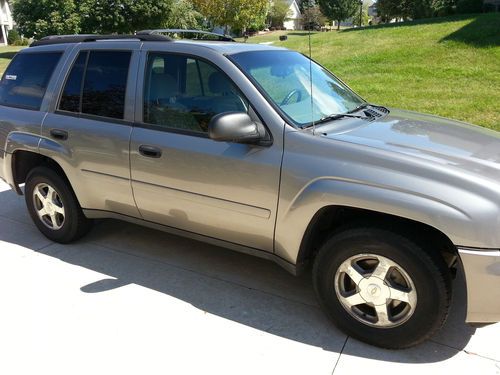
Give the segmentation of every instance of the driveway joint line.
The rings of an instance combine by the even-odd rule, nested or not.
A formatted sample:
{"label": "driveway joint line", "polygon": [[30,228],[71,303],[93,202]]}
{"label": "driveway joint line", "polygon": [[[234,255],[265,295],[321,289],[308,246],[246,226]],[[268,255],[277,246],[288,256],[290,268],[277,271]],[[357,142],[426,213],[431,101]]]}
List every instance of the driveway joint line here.
{"label": "driveway joint line", "polygon": [[334,367],[331,373],[333,375],[335,371],[345,348],[349,338],[348,334],[345,339],[344,343],[342,347],[336,362],[335,363]]}
{"label": "driveway joint line", "polygon": [[477,356],[482,358],[488,360],[498,363],[500,363],[500,360],[486,356],[470,351],[466,349],[460,349],[451,345],[440,342],[437,341],[433,339],[429,339],[429,342],[456,350],[460,352],[464,352],[465,354],[470,355]]}
{"label": "driveway joint line", "polygon": [[51,242],[39,248],[35,249],[33,249],[35,253],[36,251],[37,253],[43,250],[44,249],[45,249],[56,244],[55,242]]}

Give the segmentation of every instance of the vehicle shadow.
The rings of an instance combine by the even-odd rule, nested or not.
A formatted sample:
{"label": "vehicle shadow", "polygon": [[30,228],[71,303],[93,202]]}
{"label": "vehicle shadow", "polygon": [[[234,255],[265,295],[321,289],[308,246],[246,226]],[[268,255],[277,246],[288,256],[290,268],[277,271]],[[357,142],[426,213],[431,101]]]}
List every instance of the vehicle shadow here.
{"label": "vehicle shadow", "polygon": [[[345,343],[346,336],[334,327],[316,304],[310,280],[310,273],[296,278],[271,262],[196,241],[127,223],[111,220],[98,221],[87,237],[71,245],[50,244],[41,248],[26,243],[25,238],[40,236],[34,225],[27,224],[27,219],[22,201],[11,191],[0,192],[0,216],[16,220],[26,233],[20,236],[12,236],[10,228],[0,225],[0,240],[31,248],[40,253],[108,276],[80,287],[81,293],[102,293],[131,284],[157,291],[188,303],[205,312],[281,337],[332,352],[339,353]],[[459,277],[455,282],[455,293],[452,310],[447,324],[431,342],[400,352],[405,353],[398,361],[410,363],[427,363],[443,361],[453,356],[465,347],[474,333],[474,329],[464,324],[466,302],[463,283],[463,279]],[[367,350],[366,356],[372,358],[383,358],[384,349]],[[15,196],[16,203],[11,203]]]}

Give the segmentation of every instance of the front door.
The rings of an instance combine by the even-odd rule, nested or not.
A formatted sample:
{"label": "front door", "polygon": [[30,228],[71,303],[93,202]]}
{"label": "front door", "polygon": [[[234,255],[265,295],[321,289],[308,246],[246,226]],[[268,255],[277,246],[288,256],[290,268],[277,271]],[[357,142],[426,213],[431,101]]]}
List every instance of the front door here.
{"label": "front door", "polygon": [[143,119],[133,129],[131,143],[131,174],[134,196],[141,215],[144,219],[187,231],[267,251],[272,251],[274,226],[277,204],[282,150],[280,144],[264,147],[224,142],[216,142],[207,137],[207,127],[210,120],[216,114],[226,112],[246,112],[258,119],[246,99],[226,75],[210,62],[184,55],[162,52],[149,52],[146,60],[143,99]]}

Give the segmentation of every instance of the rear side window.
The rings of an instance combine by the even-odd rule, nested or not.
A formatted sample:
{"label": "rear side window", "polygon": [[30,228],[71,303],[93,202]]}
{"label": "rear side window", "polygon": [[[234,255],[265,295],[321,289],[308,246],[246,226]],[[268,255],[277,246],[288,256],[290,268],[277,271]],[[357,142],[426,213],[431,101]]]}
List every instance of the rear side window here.
{"label": "rear side window", "polygon": [[82,51],[77,58],[67,79],[59,106],[60,110],[119,119],[123,119],[124,111],[126,87],[131,55],[130,51]]}
{"label": "rear side window", "polygon": [[83,79],[83,75],[85,68],[87,60],[88,52],[81,52],[75,62],[66,82],[60,102],[59,109],[67,111],[76,112],[81,112],[81,99]]}
{"label": "rear side window", "polygon": [[60,59],[62,53],[58,52],[46,52],[42,53],[23,53],[16,55],[4,74],[0,83],[0,104],[4,105],[35,110],[39,110],[49,82],[55,68]]}

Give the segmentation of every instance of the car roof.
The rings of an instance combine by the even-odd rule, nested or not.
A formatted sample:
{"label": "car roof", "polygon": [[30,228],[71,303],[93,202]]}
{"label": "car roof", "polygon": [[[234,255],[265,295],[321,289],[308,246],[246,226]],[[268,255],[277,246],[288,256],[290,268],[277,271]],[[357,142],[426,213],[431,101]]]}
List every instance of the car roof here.
{"label": "car roof", "polygon": [[278,47],[268,44],[258,44],[246,43],[232,42],[210,41],[188,40],[176,40],[172,42],[178,44],[194,45],[203,47],[211,49],[218,52],[222,54],[234,54],[242,52],[259,51],[278,50],[287,51],[287,49],[282,47]]}
{"label": "car roof", "polygon": [[[131,35],[129,39],[121,37],[116,39],[112,37],[108,39],[100,37],[99,39],[83,40],[76,40],[69,36],[65,36],[61,38],[52,37],[35,43],[30,48],[21,50],[27,52],[34,52],[37,50],[60,50],[74,47],[77,44],[84,44],[91,48],[94,46],[101,46],[105,44],[114,46],[135,45],[142,43],[149,46],[157,45],[176,44],[180,44],[190,46],[194,48],[207,48],[224,55],[228,55],[243,52],[255,51],[278,50],[287,51],[287,48],[273,46],[270,44],[258,44],[222,41],[208,41],[183,39],[179,40],[140,40]],[[159,37],[155,35],[146,37]]]}

